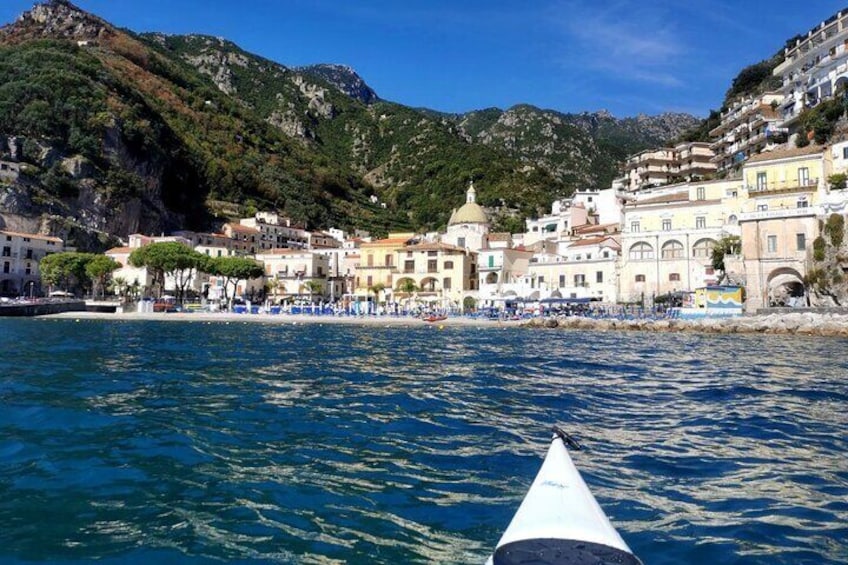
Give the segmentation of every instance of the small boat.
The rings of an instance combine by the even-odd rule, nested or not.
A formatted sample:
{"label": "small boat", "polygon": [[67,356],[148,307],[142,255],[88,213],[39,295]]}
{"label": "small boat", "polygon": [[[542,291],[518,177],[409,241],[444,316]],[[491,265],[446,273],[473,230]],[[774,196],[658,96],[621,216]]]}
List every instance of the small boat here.
{"label": "small boat", "polygon": [[447,319],[447,316],[443,315],[431,315],[422,318],[424,322],[432,323],[445,320]]}
{"label": "small boat", "polygon": [[531,563],[541,565],[642,565],[612,525],[585,483],[569,455],[568,448],[580,449],[579,444],[569,435],[555,427],[553,440],[540,470],[519,508],[486,565],[514,565]]}

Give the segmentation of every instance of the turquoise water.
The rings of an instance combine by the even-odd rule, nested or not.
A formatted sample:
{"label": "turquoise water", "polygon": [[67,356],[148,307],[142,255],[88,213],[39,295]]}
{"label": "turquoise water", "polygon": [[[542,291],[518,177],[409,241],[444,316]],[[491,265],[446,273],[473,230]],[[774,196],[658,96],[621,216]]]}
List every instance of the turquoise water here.
{"label": "turquoise water", "polygon": [[517,508],[547,449],[550,425],[557,423],[580,436],[589,449],[574,454],[575,463],[622,535],[646,565],[688,563],[848,563],[848,364],[845,340],[755,336],[711,336],[437,327],[385,328],[346,326],[123,322],[36,319],[0,321],[0,562],[201,563],[228,562],[329,563],[482,563]]}

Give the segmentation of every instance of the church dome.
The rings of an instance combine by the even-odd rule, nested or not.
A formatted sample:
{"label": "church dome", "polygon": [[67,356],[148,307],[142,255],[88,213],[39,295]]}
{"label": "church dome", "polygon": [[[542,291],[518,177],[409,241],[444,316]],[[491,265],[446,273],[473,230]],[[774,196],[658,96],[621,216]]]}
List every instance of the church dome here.
{"label": "church dome", "polygon": [[484,211],[480,205],[476,203],[476,193],[472,181],[467,192],[467,199],[466,203],[452,213],[448,223],[448,226],[460,224],[488,224],[488,219]]}

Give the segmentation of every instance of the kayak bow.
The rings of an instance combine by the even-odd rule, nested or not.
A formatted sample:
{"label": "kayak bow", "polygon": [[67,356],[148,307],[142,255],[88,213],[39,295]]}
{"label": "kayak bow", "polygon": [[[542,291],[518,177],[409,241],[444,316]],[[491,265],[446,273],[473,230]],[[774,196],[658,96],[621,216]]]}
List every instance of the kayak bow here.
{"label": "kayak bow", "polygon": [[532,563],[538,565],[642,565],[612,525],[585,483],[569,455],[566,443],[580,449],[573,439],[558,428],[554,428],[555,435],[541,468],[519,508],[496,547],[494,555],[487,561],[487,565],[507,565]]}

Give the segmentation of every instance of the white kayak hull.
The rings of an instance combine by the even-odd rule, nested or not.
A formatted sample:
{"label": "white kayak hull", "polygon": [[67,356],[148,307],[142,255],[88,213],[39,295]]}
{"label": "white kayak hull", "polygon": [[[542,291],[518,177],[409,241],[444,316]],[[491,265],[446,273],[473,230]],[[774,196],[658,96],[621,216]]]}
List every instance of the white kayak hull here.
{"label": "white kayak hull", "polygon": [[559,565],[640,565],[639,561],[612,525],[585,483],[570,457],[562,436],[558,434],[554,438],[541,468],[523,501],[487,563],[491,565],[508,565],[520,563]]}

